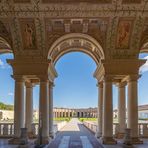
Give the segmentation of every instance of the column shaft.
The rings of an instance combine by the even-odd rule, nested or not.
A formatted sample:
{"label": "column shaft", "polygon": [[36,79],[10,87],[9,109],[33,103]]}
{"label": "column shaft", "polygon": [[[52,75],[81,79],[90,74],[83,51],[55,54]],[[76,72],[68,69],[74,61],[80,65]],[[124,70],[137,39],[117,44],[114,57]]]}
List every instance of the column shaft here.
{"label": "column shaft", "polygon": [[26,83],[26,119],[25,117],[26,121],[26,124],[25,122],[27,130],[29,138],[32,134],[32,130],[33,116],[33,87],[31,83]]}
{"label": "column shaft", "polygon": [[25,102],[24,97],[24,83],[22,79],[16,79],[15,82],[15,95],[14,102],[15,100],[14,105],[14,133],[15,137],[19,137],[21,132],[21,128],[24,128],[25,126],[25,104],[24,100]]}
{"label": "column shaft", "polygon": [[52,138],[54,138],[54,134],[53,123],[53,84],[51,83],[49,83],[49,136]]}
{"label": "column shaft", "polygon": [[42,143],[47,144],[49,141],[49,118],[48,120],[49,116],[49,106],[48,91],[48,81],[46,80],[41,80],[40,83],[40,96],[39,111],[39,128],[41,129]]}
{"label": "column shaft", "polygon": [[126,109],[125,94],[125,84],[119,84],[118,87],[118,115],[119,129],[119,136],[118,134],[119,138],[124,136],[124,132],[126,127]]}
{"label": "column shaft", "polygon": [[103,82],[103,128],[102,135],[103,143],[106,144],[115,144],[116,142],[113,138],[113,111],[112,96],[112,82],[111,78],[105,77],[104,81]]}
{"label": "column shaft", "polygon": [[138,137],[139,137],[138,132],[138,105],[137,90],[137,81],[138,77],[134,78],[136,77],[129,77],[128,84],[128,96],[127,111],[128,120],[127,121],[127,127],[131,129],[131,134],[133,142],[134,143],[141,143],[141,142]]}
{"label": "column shaft", "polygon": [[99,91],[98,100],[98,130],[96,135],[98,138],[102,136],[102,121],[103,107],[103,83],[99,83],[98,86]]}

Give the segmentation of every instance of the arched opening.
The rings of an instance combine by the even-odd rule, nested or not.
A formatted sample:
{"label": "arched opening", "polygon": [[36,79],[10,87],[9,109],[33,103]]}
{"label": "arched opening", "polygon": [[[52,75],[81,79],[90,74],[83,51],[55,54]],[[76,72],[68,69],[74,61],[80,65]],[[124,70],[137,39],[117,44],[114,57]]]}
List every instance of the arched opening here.
{"label": "arched opening", "polygon": [[139,85],[138,90],[139,88],[139,95],[138,93],[139,100],[138,105],[139,103],[139,117],[140,121],[145,122],[143,121],[147,122],[148,120],[148,107],[147,92],[148,82],[147,84],[148,80],[148,42],[146,43],[145,43],[140,51],[139,55],[139,59],[145,59],[146,61],[144,65],[140,67],[139,74],[140,72],[141,77],[140,77],[138,85]]}
{"label": "arched opening", "polygon": [[[80,33],[70,33],[72,34],[67,34],[61,37],[54,42],[50,48],[48,54],[48,59],[52,59],[51,60],[59,76],[55,81],[54,96],[54,98],[56,94],[66,94],[66,93],[71,91],[67,90],[66,91],[68,92],[57,92],[58,84],[58,80],[63,77],[62,72],[58,71],[58,69],[65,71],[64,70],[64,68],[66,67],[66,63],[62,68],[58,68],[60,64],[59,64],[61,60],[62,59],[68,55],[73,54],[71,53],[75,54],[79,53],[80,54],[87,55],[93,62],[93,66],[96,68],[93,68],[93,71],[91,77],[92,79],[93,74],[100,63],[101,59],[105,59],[104,52],[97,40],[96,40],[92,37],[88,35]],[[95,82],[94,87],[93,87],[96,92],[94,93],[89,93],[92,94],[97,94],[97,90],[96,84],[97,84],[96,80],[94,79]],[[74,68],[76,72],[75,66],[76,67],[79,65],[75,65],[72,69],[69,69],[69,71],[71,70],[74,74]],[[76,57],[74,61],[78,64],[77,60],[79,60]],[[97,98],[95,102],[95,108],[97,105]],[[87,69],[92,66],[88,64],[87,68],[85,69]],[[80,71],[79,74],[82,73],[84,73],[84,71]],[[70,85],[67,87],[68,90],[71,86],[72,85]],[[85,82],[87,80],[82,80],[81,82]],[[62,86],[60,90],[64,91]],[[66,107],[63,103],[63,106],[61,107]],[[79,111],[79,116],[81,116],[80,112]],[[65,84],[63,81],[61,84]],[[78,87],[79,89],[79,84],[78,85],[77,89]],[[60,98],[60,96],[56,97],[59,98]],[[73,92],[77,92],[76,90]],[[84,117],[84,113],[82,116]],[[68,101],[67,99],[66,103]],[[68,74],[71,75],[73,74]],[[73,79],[72,77],[71,80]],[[78,82],[79,83],[80,83],[80,81]],[[71,84],[73,83],[72,81]],[[58,99],[59,102],[61,103]],[[88,83],[87,85],[89,85]],[[61,100],[63,100],[62,98]],[[89,105],[88,107],[90,107]],[[69,83],[70,84],[70,81]]]}
{"label": "arched opening", "polygon": [[13,53],[12,52],[11,47],[7,41],[2,37],[0,35],[0,85],[0,109],[1,111],[0,122],[4,120],[4,122],[13,122],[14,116],[14,111],[13,113],[14,105],[14,81],[12,77],[11,78],[12,73],[13,75],[12,68],[7,62],[7,59],[13,59],[14,57]]}
{"label": "arched opening", "polygon": [[[97,81],[94,77],[93,79],[93,74],[96,68],[96,63],[91,57],[84,53],[80,52],[72,52],[64,55],[56,62],[55,68],[58,74],[58,76],[54,83],[55,84],[54,91],[54,107],[65,108],[69,110],[75,109],[76,114],[75,115],[71,113],[70,114],[66,114],[66,116],[71,117],[86,118],[93,118],[93,114],[89,117],[87,115],[88,112],[90,107],[95,108],[97,112],[97,105],[98,91],[96,86],[97,82]],[[85,112],[85,115],[82,113]],[[94,119],[94,120],[98,121],[95,119]]]}
{"label": "arched opening", "polygon": [[1,116],[0,122],[4,120],[6,122],[13,122],[14,116],[14,111],[13,113],[14,105],[14,81],[12,77],[10,76],[13,74],[12,69],[12,67],[8,64],[6,60],[9,59],[14,59],[13,54],[7,53],[8,54],[4,53],[6,54],[0,54],[0,85],[1,83],[0,90],[0,105],[1,103],[0,109],[2,113],[2,118]]}

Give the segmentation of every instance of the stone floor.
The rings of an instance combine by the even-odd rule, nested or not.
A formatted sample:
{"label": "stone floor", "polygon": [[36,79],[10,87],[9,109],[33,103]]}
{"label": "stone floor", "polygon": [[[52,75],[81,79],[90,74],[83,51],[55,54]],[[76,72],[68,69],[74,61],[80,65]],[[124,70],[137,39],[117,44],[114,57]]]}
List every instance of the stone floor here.
{"label": "stone floor", "polygon": [[[79,122],[77,118],[73,118],[57,135],[55,139],[47,146],[44,148],[128,148],[130,147],[125,147],[122,143],[122,141],[118,141],[118,144],[116,145],[104,145],[100,144],[98,140],[97,140],[92,132],[90,132],[86,127],[85,128],[81,122]],[[8,139],[0,139],[0,148],[18,148],[18,146],[16,145],[8,145]],[[134,145],[133,148],[148,148],[148,140],[144,139],[144,144],[142,145]],[[30,141],[30,145],[26,148],[34,148],[33,141]],[[21,148],[23,148],[22,146]]]}
{"label": "stone floor", "polygon": [[49,148],[103,148],[103,147],[94,136],[87,128],[85,128],[81,122],[79,122],[77,118],[73,118],[57,135],[57,136],[54,140],[49,146]]}

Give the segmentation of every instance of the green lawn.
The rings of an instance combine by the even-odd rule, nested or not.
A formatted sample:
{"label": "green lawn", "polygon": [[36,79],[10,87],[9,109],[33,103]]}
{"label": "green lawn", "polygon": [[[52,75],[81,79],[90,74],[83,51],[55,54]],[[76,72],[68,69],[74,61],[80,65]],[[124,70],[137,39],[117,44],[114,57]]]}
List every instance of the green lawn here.
{"label": "green lawn", "polygon": [[86,121],[97,121],[97,118],[78,118],[81,122]]}
{"label": "green lawn", "polygon": [[59,118],[54,118],[54,121],[66,121],[68,122],[72,119],[67,117],[68,118],[65,117],[61,117]]}

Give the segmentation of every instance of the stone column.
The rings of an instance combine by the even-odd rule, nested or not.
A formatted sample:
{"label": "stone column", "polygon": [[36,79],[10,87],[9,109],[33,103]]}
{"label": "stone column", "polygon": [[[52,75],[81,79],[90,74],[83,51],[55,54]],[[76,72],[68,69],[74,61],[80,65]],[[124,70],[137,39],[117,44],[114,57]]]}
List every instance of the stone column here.
{"label": "stone column", "polygon": [[50,82],[49,85],[49,136],[52,138],[54,138],[54,134],[53,123],[53,83]]}
{"label": "stone column", "polygon": [[63,109],[61,109],[61,117],[63,117]]}
{"label": "stone column", "polygon": [[26,114],[25,118],[26,120],[25,125],[27,129],[28,134],[28,138],[29,136],[31,138],[33,135],[32,129],[33,117],[33,85],[31,83],[27,82],[25,83],[26,87]]}
{"label": "stone column", "polygon": [[14,76],[15,82],[15,89],[14,104],[14,138],[10,139],[9,142],[11,144],[19,144],[20,142],[21,128],[24,128],[25,126],[25,109],[24,94],[24,78],[23,80],[22,76]]}
{"label": "stone column", "polygon": [[[41,78],[40,81],[40,93],[39,108],[39,134],[37,143],[38,141],[39,143],[40,139],[42,144],[48,144],[49,142],[49,102],[48,93],[49,95],[48,91],[49,93],[48,88],[48,82],[47,78]],[[41,139],[40,138],[41,136]]]}
{"label": "stone column", "polygon": [[102,135],[102,121],[103,107],[103,84],[101,81],[98,85],[99,92],[98,99],[98,127],[96,135],[97,138],[100,138]]}
{"label": "stone column", "polygon": [[103,82],[103,124],[102,139],[103,144],[116,144],[116,142],[113,138],[113,109],[112,94],[112,78],[109,76],[105,76]]}
{"label": "stone column", "polygon": [[140,77],[136,75],[132,76],[129,76],[128,79],[128,94],[127,109],[127,114],[128,118],[127,123],[127,127],[131,129],[131,133],[132,141],[133,144],[140,143],[141,143],[143,142],[139,140],[138,127],[138,102],[137,87],[137,79]]}
{"label": "stone column", "polygon": [[70,119],[70,109],[68,109],[68,116]]}
{"label": "stone column", "polygon": [[122,82],[124,83],[120,83],[116,86],[118,86],[118,116],[119,128],[119,132],[117,136],[119,138],[123,138],[126,126],[126,104],[125,91],[125,87],[126,83]]}

